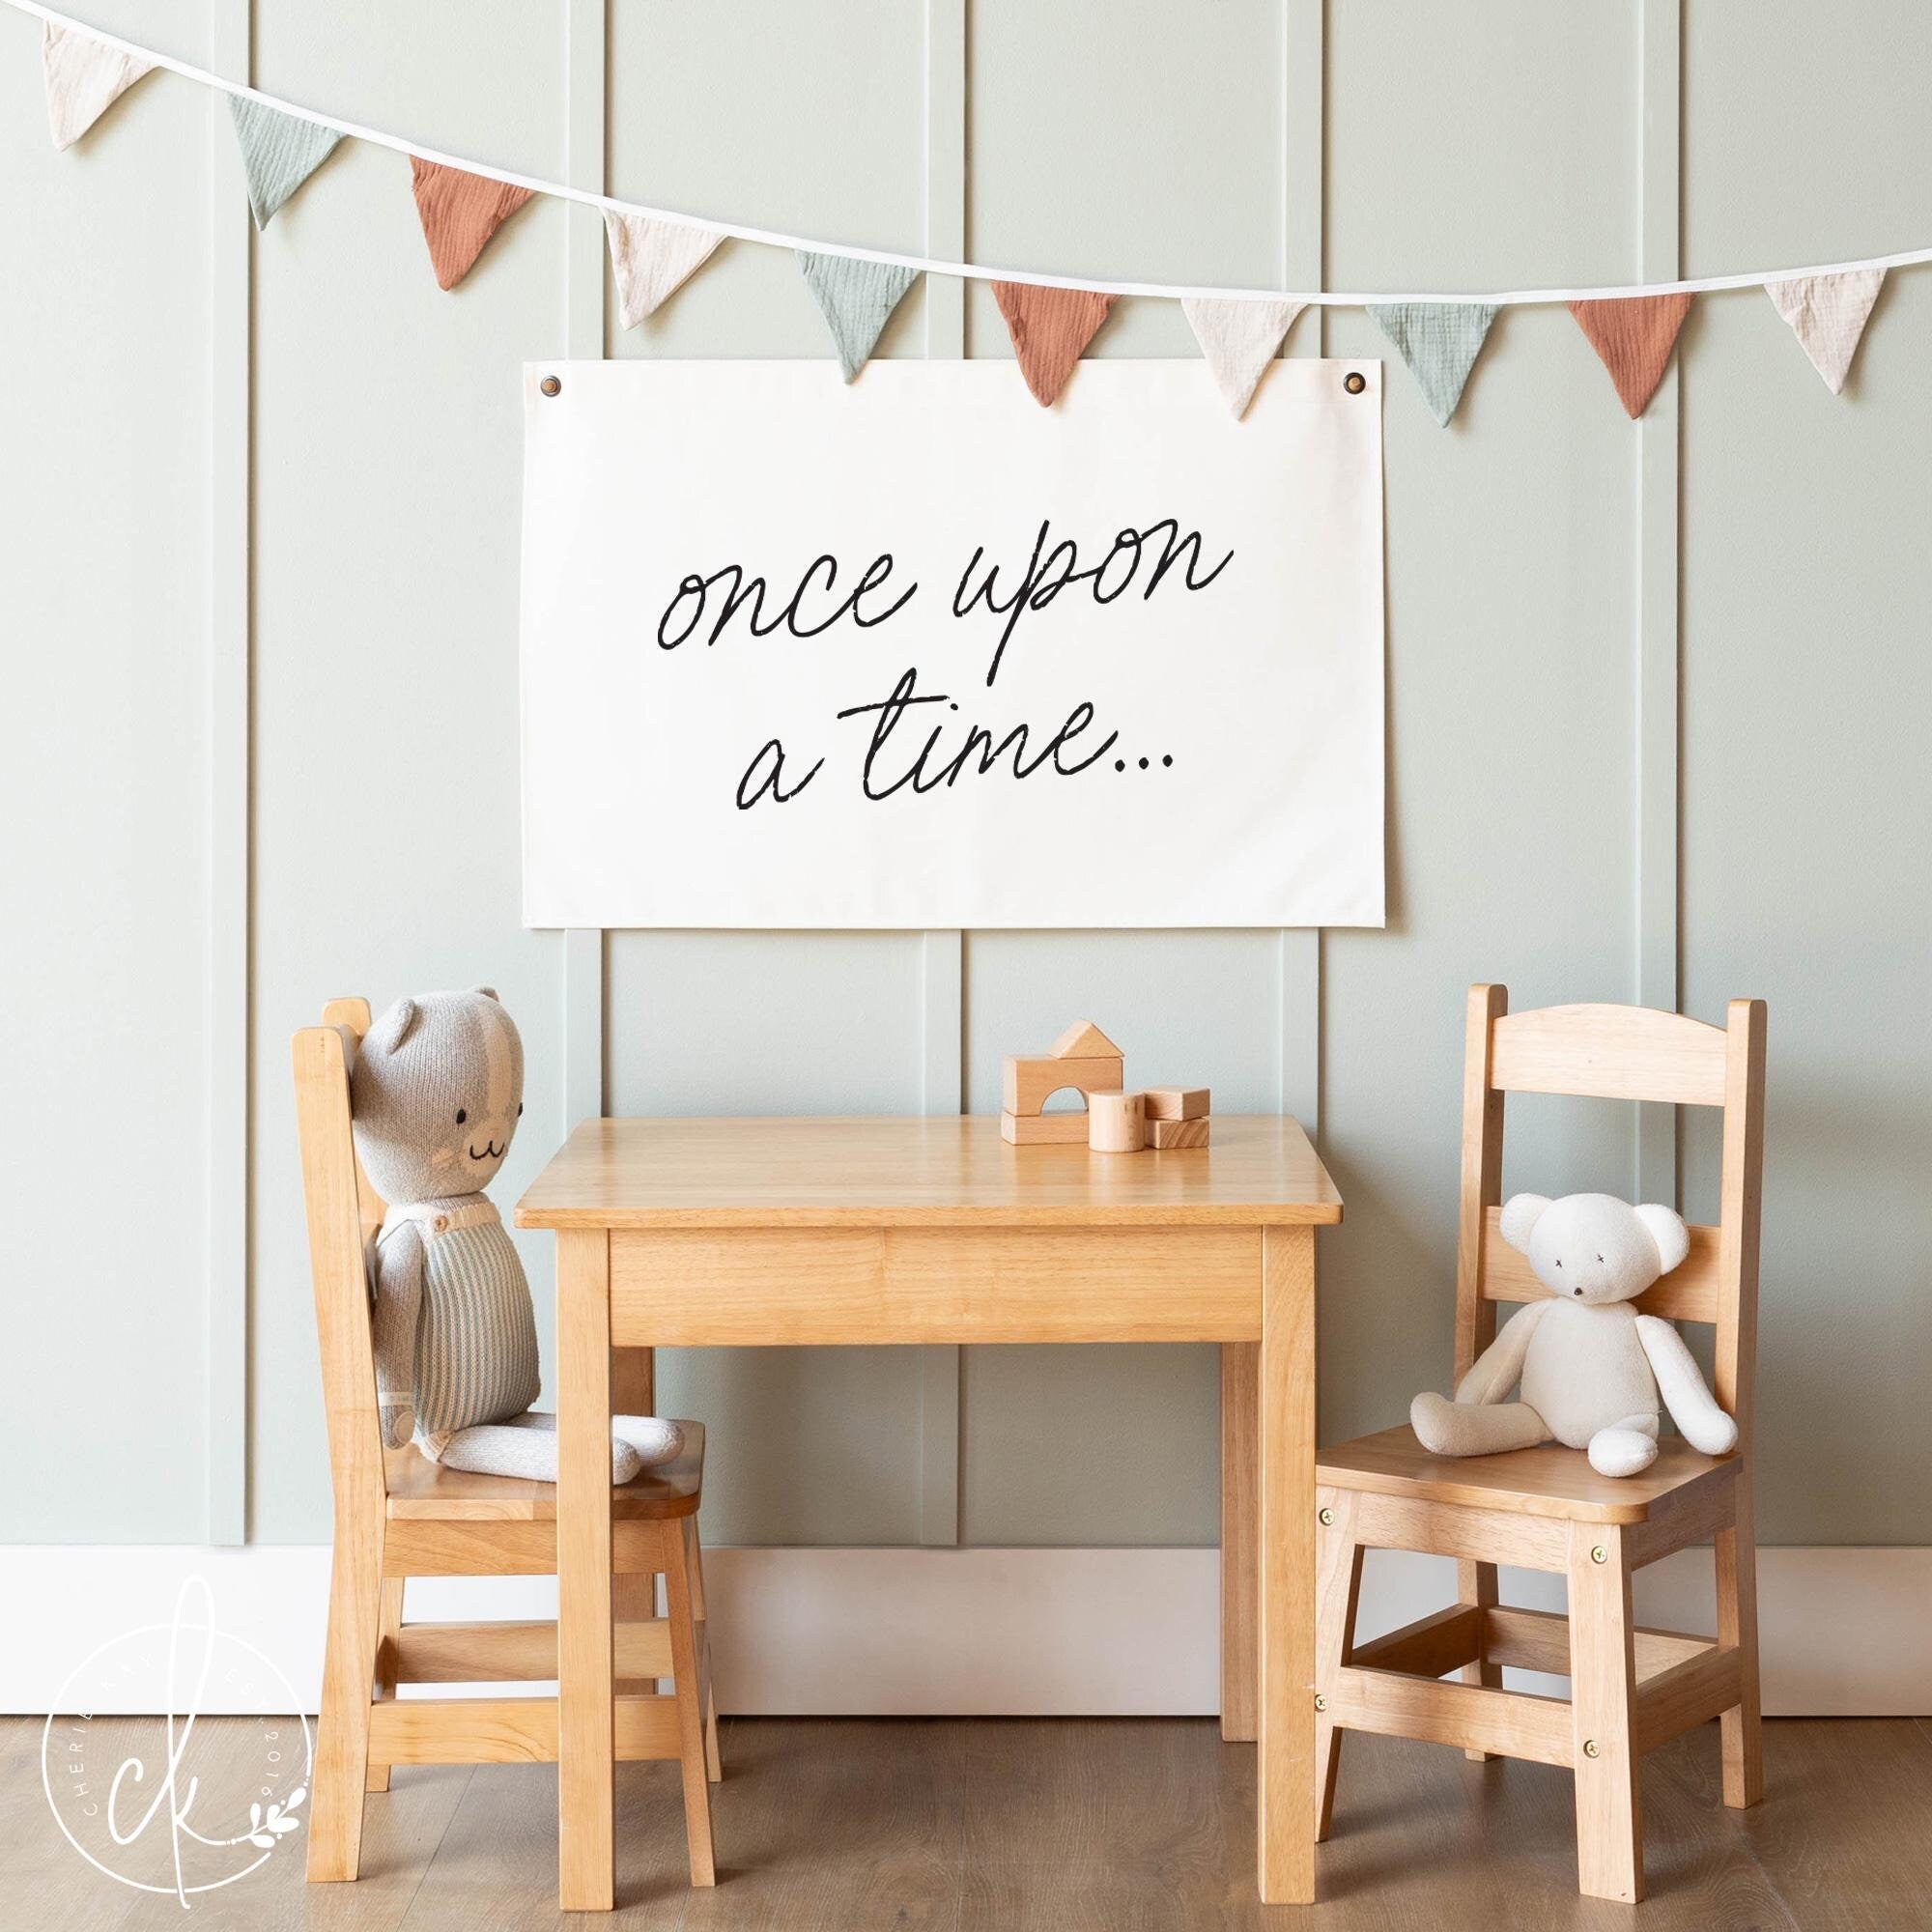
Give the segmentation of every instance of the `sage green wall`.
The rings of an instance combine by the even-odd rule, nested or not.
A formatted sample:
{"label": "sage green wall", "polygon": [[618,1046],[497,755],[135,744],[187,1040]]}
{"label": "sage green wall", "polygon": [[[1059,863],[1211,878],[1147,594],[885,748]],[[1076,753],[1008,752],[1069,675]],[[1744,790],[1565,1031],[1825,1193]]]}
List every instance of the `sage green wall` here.
{"label": "sage green wall", "polygon": [[[222,1424],[237,1391],[212,1382],[209,1205],[248,1194],[248,1526],[267,1542],[326,1538],[327,1492],[286,1078],[286,1037],[330,994],[492,980],[520,1017],[531,1065],[526,1124],[497,1193],[513,1199],[563,1130],[566,1038],[584,1017],[559,935],[519,928],[515,691],[520,363],[570,348],[573,218],[552,204],[519,213],[455,297],[433,286],[399,156],[351,145],[252,246],[241,312],[212,245],[246,217],[223,108],[165,75],[143,83],[77,152],[54,157],[43,134],[36,22],[0,14],[0,616],[11,682],[0,866],[7,1302],[28,1365],[0,1419],[0,1455],[43,1473],[9,1492],[0,1532],[25,1541],[200,1541],[225,1505]],[[1699,304],[1681,380],[1639,432],[1561,309],[1505,312],[1453,429],[1439,432],[1399,372],[1386,407],[1391,918],[1386,933],[969,933],[956,1045],[965,1106],[994,1108],[999,1057],[1091,1010],[1148,1073],[1211,1080],[1223,1111],[1321,1098],[1324,1147],[1350,1215],[1321,1244],[1323,1430],[1379,1427],[1447,1371],[1463,988],[1500,978],[1519,1004],[1632,996],[1661,913],[1637,884],[1637,821],[1681,810],[1677,908],[1685,1008],[1711,1018],[1738,992],[1773,1003],[1763,1334],[1762,1532],[1777,1542],[1932,1542],[1917,1420],[1932,1342],[1932,1048],[1920,997],[1932,959],[1925,457],[1932,442],[1932,270],[1887,289],[1846,399],[1831,399],[1759,292]],[[1321,249],[1331,286],[1450,287],[1631,278],[1663,209],[1681,208],[1686,270],[1711,272],[1925,242],[1932,140],[1918,99],[1932,23],[1902,0],[1819,32],[1812,8],[1685,4],[1682,189],[1638,175],[1643,102],[1671,7],[1539,0],[1226,0],[1212,8],[970,0],[967,89],[943,73],[933,99],[964,125],[968,245],[981,259],[1153,278],[1269,281]],[[738,0],[608,9],[607,176],[612,192],[830,237],[920,248],[927,219],[927,27],[964,0]],[[916,1111],[931,1049],[917,934],[609,934],[601,1064],[611,1111]],[[1216,1535],[1216,1365],[1209,1350],[967,1350],[959,1367],[959,1534],[970,1543],[1207,1543]],[[572,167],[572,34],[607,27],[596,0],[328,11],[271,0],[96,0],[93,16],[198,59],[252,23],[254,79],[296,99],[550,177]],[[714,1540],[914,1542],[936,1412],[922,1350],[666,1356],[663,1399],[712,1423]],[[201,967],[241,904],[209,843],[213,517],[239,473],[251,510],[252,1008],[206,1010]],[[606,311],[612,355],[825,355],[823,328],[786,256],[729,243],[656,320],[627,334]],[[1511,1185],[1636,1187],[1630,1110],[1538,1101],[1512,1109]],[[1640,772],[1639,643],[1661,641],[1640,571],[1680,559],[1681,781]],[[210,1055],[245,1026],[253,1062],[247,1171],[210,1172]],[[206,434],[215,323],[242,319],[249,468]],[[1099,354],[1192,355],[1174,306],[1123,302]],[[1715,1151],[1687,1119],[1680,1152],[1687,1207],[1711,1211]],[[1678,542],[1644,548],[1642,506],[1670,476],[1682,487]],[[965,352],[1009,353],[989,295],[965,298]],[[884,354],[924,352],[923,288],[887,329]],[[1327,320],[1329,354],[1382,354],[1364,316]],[[548,1349],[549,1254],[525,1241]]]}

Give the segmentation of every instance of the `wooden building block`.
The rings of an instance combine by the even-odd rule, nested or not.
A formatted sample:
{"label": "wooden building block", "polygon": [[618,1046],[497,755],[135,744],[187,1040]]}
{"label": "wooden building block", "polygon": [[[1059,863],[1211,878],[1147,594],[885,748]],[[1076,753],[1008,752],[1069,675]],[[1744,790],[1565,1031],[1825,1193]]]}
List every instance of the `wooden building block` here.
{"label": "wooden building block", "polygon": [[1122,1050],[1092,1022],[1083,1020],[1074,1022],[1058,1037],[1049,1051],[1051,1057],[1063,1059],[1073,1058],[1122,1058]]}
{"label": "wooden building block", "polygon": [[1142,1094],[1100,1092],[1090,1095],[1088,1115],[1088,1145],[1093,1151],[1114,1153],[1140,1151],[1146,1145],[1146,1125]]}
{"label": "wooden building block", "polygon": [[1147,1144],[1157,1149],[1207,1148],[1209,1144],[1209,1120],[1205,1116],[1185,1119],[1154,1119],[1147,1122]]}
{"label": "wooden building block", "polygon": [[1006,1112],[1022,1117],[1038,1115],[1046,1099],[1054,1093],[1070,1087],[1085,1095],[1103,1091],[1120,1092],[1123,1085],[1123,1059],[1115,1055],[1094,1057],[1009,1056],[1003,1062],[1003,1107]]}
{"label": "wooden building block", "polygon": [[1144,1090],[1147,1118],[1151,1121],[1160,1120],[1177,1121],[1208,1117],[1210,1111],[1210,1090],[1207,1088],[1159,1087]]}
{"label": "wooden building block", "polygon": [[1017,1146],[1056,1144],[1086,1144],[1088,1137],[1088,1116],[1083,1112],[1066,1112],[1030,1116],[1016,1116],[1009,1110],[1001,1115],[1001,1133],[1004,1140]]}

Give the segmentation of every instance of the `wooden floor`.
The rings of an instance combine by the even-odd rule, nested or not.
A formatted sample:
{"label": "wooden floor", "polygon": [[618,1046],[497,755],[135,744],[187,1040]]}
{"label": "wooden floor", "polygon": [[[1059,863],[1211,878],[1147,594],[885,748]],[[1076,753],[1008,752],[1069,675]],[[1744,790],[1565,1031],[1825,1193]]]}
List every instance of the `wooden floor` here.
{"label": "wooden floor", "polygon": [[[1321,1854],[1321,1904],[1311,1910],[1258,1907],[1253,1877],[1254,1750],[1222,1745],[1208,1720],[726,1720],[716,1821],[722,1883],[709,1894],[687,1890],[675,1765],[619,1767],[617,1914],[574,1926],[854,1932],[872,1927],[998,1928],[998,1932],[1166,1932],[1261,1925],[1440,1932],[1445,1928],[1804,1928],[1804,1932],[1901,1932],[1932,1925],[1932,1725],[1920,1720],[1782,1720],[1766,1724],[1768,1802],[1748,1814],[1721,1808],[1715,1723],[1646,1759],[1645,1804],[1650,1900],[1634,1911],[1576,1896],[1570,1777],[1533,1763],[1468,1764],[1457,1750],[1364,1737],[1347,1739],[1332,1842]],[[312,1889],[301,1884],[300,1836],[239,1886],[198,1898],[186,1919],[173,1899],[131,1892],[92,1871],[59,1834],[41,1791],[39,1722],[0,1719],[0,1918],[9,1926],[271,1931],[309,1926],[339,1932],[504,1932],[562,1923],[555,1908],[554,1771],[546,1766],[397,1770],[390,1794],[368,1799],[361,1882]],[[202,1719],[203,1739],[252,1745],[247,1721]]]}

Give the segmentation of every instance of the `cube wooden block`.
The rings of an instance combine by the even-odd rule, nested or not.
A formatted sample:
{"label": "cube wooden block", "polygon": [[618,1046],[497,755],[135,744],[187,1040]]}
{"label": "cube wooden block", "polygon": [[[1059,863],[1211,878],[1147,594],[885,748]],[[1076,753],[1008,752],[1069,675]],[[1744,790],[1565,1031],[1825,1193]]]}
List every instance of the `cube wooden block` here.
{"label": "cube wooden block", "polygon": [[1146,1147],[1146,1126],[1142,1094],[1138,1094],[1096,1093],[1090,1097],[1088,1114],[1090,1150],[1110,1153],[1138,1152]]}
{"label": "cube wooden block", "polygon": [[1084,1095],[1098,1092],[1121,1092],[1123,1086],[1123,1059],[1118,1055],[1063,1058],[1048,1056],[1008,1056],[1003,1063],[1003,1105],[1005,1112],[1021,1117],[1038,1115],[1045,1100],[1055,1093],[1070,1087]]}
{"label": "cube wooden block", "polygon": [[1086,1145],[1088,1138],[1089,1125],[1086,1112],[1064,1112],[1021,1117],[1006,1110],[1001,1117],[1001,1133],[1004,1140],[1015,1146],[1058,1144]]}
{"label": "cube wooden block", "polygon": [[1148,1120],[1181,1121],[1207,1117],[1210,1111],[1210,1090],[1207,1088],[1161,1087],[1144,1090],[1145,1109]]}
{"label": "cube wooden block", "polygon": [[1209,1120],[1204,1116],[1187,1119],[1151,1119],[1147,1122],[1147,1144],[1156,1149],[1178,1149],[1204,1148],[1209,1145]]}

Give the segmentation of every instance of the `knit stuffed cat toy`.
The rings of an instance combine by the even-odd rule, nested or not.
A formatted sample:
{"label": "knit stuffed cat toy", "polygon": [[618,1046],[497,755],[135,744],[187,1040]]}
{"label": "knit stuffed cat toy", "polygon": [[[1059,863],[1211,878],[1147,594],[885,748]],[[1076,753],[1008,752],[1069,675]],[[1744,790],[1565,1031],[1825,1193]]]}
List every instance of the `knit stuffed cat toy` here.
{"label": "knit stuffed cat toy", "polygon": [[[384,1444],[398,1448],[413,1437],[424,1456],[459,1469],[554,1482],[557,1473],[554,1416],[530,1409],[541,1382],[531,1294],[518,1254],[484,1188],[502,1165],[522,1112],[523,1054],[518,1031],[491,988],[404,997],[375,1021],[360,1044],[352,1077],[352,1120],[355,1150],[366,1175],[389,1206],[376,1244],[374,1339]],[[619,1415],[612,1420],[612,1482],[626,1483],[645,1466],[674,1459],[683,1441],[675,1422]]]}

